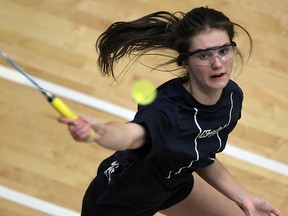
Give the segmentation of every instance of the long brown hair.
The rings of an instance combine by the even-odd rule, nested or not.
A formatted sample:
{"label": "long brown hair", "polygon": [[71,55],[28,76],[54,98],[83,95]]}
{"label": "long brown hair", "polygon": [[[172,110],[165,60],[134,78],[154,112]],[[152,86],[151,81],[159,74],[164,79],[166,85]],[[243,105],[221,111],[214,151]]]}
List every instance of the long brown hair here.
{"label": "long brown hair", "polygon": [[[150,14],[133,21],[125,22],[116,22],[109,26],[107,30],[100,35],[96,43],[96,48],[99,54],[98,61],[99,68],[100,68],[103,75],[112,75],[115,79],[114,70],[114,64],[124,56],[130,56],[132,53],[140,56],[152,50],[163,49],[175,50],[178,54],[174,59],[167,62],[165,64],[177,63],[178,66],[182,66],[182,62],[188,57],[184,53],[187,53],[190,47],[190,38],[210,28],[220,29],[226,31],[231,42],[235,35],[234,26],[240,27],[248,36],[250,43],[250,56],[252,49],[252,40],[250,35],[247,30],[240,25],[230,21],[230,19],[221,12],[207,7],[201,7],[193,9],[187,13],[179,12],[173,14],[165,11],[161,11]],[[243,63],[241,52],[238,53]]]}

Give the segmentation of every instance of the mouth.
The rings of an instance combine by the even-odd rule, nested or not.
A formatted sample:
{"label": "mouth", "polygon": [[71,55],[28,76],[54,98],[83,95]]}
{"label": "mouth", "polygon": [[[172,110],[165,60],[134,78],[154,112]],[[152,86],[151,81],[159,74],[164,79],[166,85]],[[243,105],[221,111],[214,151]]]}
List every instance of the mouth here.
{"label": "mouth", "polygon": [[212,78],[216,79],[214,78],[219,78],[223,76],[224,76],[225,73],[217,73],[219,74],[215,74],[210,77]]}

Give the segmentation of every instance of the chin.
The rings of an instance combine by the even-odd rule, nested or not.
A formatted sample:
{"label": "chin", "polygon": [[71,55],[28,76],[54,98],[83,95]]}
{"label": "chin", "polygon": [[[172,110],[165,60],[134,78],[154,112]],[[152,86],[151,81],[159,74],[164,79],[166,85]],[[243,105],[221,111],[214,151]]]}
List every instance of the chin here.
{"label": "chin", "polygon": [[220,90],[224,89],[227,85],[229,81],[229,79],[222,79],[220,80],[214,81],[211,83],[210,84],[211,89],[216,90]]}

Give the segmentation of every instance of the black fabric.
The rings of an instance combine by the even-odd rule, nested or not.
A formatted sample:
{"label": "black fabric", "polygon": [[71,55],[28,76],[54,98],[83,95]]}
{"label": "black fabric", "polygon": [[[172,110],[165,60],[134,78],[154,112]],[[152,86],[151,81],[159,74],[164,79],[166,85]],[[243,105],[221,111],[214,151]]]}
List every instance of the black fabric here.
{"label": "black fabric", "polygon": [[168,81],[159,87],[157,98],[153,103],[147,106],[139,106],[138,111],[132,122],[142,125],[146,131],[146,142],[142,148],[135,150],[118,151],[102,162],[98,169],[97,176],[86,192],[83,202],[82,216],[105,216],[113,215],[122,216],[150,216],[161,210],[169,207],[179,202],[188,196],[193,186],[193,178],[191,174],[197,169],[211,165],[215,161],[215,154],[224,150],[229,133],[233,130],[241,114],[243,95],[237,84],[230,80],[228,84],[223,90],[221,97],[215,105],[208,106],[198,103],[186,90],[183,86],[183,79],[178,78]]}
{"label": "black fabric", "polygon": [[151,164],[142,170],[135,171],[134,169],[132,173],[126,173],[125,178],[121,176],[123,167],[117,167],[119,168],[113,175],[113,180],[109,182],[104,172],[114,163],[116,158],[113,154],[112,156],[103,161],[99,167],[97,175],[88,188],[83,199],[81,216],[151,216],[155,214],[159,211],[170,207],[184,199],[189,195],[193,187],[194,181],[193,177],[190,173],[181,183],[175,181],[175,186],[173,188],[167,188],[164,192],[163,189],[153,177],[150,173],[153,168],[150,169]]}
{"label": "black fabric", "polygon": [[175,160],[170,160],[171,168],[176,167],[167,171],[176,174],[180,169],[185,170],[187,166],[191,171],[207,166],[214,162],[217,153],[224,150],[229,134],[234,128],[241,116],[242,103],[243,99],[243,93],[236,83],[230,80],[228,84],[223,90],[221,97],[216,104],[211,106],[203,105],[196,101],[186,90],[182,84],[183,80],[179,78],[171,80],[159,87],[157,100],[152,104],[148,106],[140,106],[133,122],[143,125],[149,135],[149,139],[147,139],[147,146],[152,146],[146,157],[157,154],[160,152],[171,152],[175,154],[181,153],[189,156],[189,159],[182,157],[183,163],[177,162],[181,165],[174,167]]}

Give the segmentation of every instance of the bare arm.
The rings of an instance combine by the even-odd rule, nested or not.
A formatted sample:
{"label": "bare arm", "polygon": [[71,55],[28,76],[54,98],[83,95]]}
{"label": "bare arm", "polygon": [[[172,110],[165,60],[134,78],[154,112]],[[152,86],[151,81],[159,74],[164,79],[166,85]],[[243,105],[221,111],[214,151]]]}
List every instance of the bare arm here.
{"label": "bare arm", "polygon": [[220,192],[238,204],[243,210],[247,216],[260,215],[269,215],[273,213],[274,215],[281,216],[281,212],[269,203],[261,199],[250,194],[239,184],[238,184],[228,172],[217,159],[213,164],[205,168],[197,170],[197,172],[203,179]]}
{"label": "bare arm", "polygon": [[[135,149],[140,147],[144,144],[145,132],[144,128],[138,124],[132,123],[123,123],[113,122],[103,123],[95,119],[81,116],[76,121],[72,121],[64,117],[61,117],[57,120],[61,123],[68,124],[68,129],[72,136],[76,141],[85,142],[96,142],[101,146],[108,149],[115,150]],[[93,134],[91,138],[91,130],[93,130]]]}
{"label": "bare arm", "polygon": [[241,205],[243,199],[248,196],[248,192],[241,186],[236,182],[223,166],[218,160],[214,160],[216,161],[211,165],[203,169],[201,169],[197,170],[197,173],[207,182],[216,189],[232,200],[236,202],[239,205]]}

